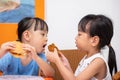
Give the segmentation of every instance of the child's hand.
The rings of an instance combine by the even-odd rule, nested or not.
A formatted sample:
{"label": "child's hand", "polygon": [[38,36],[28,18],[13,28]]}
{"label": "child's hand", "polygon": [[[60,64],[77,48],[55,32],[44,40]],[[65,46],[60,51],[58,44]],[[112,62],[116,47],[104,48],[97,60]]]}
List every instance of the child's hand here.
{"label": "child's hand", "polygon": [[36,51],[34,47],[28,44],[23,44],[23,48],[27,53],[27,55],[31,56],[33,60],[35,60],[37,55]]}
{"label": "child's hand", "polygon": [[59,51],[57,52],[56,48],[53,53],[52,51],[51,53],[49,50],[46,54],[47,60],[56,64],[57,62],[58,64],[58,60],[62,62],[65,67],[72,71],[69,63],[67,59],[63,54],[63,53]]}
{"label": "child's hand", "polygon": [[65,66],[66,65],[69,64],[67,59],[63,54],[63,53],[59,51],[58,52],[56,48],[54,51],[55,52],[50,52],[48,51],[46,55],[47,59],[51,62],[56,63],[59,58]]}
{"label": "child's hand", "polygon": [[3,43],[1,46],[1,50],[0,48],[1,52],[1,53],[5,54],[6,52],[10,50],[15,48],[15,44],[14,46],[13,42],[5,42],[7,43]]}
{"label": "child's hand", "polygon": [[68,60],[63,54],[64,53],[59,52],[60,58],[64,66],[72,72],[73,72],[70,66],[70,64]]}
{"label": "child's hand", "polygon": [[68,66],[69,64],[69,63],[66,57],[62,54],[59,54],[62,56],[60,57],[62,62],[64,66]]}
{"label": "child's hand", "polygon": [[58,49],[54,48],[54,52],[47,51],[46,56],[48,60],[49,61],[55,63],[57,59],[60,59],[60,56],[59,58],[57,50]]}

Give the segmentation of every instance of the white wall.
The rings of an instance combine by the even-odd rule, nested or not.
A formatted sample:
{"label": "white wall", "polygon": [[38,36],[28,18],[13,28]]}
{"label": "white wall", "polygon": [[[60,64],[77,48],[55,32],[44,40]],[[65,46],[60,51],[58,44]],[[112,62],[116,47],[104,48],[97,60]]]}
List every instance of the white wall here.
{"label": "white wall", "polygon": [[82,17],[86,15],[87,14],[103,14],[109,17],[113,20],[114,28],[115,33],[114,34],[112,41],[112,45],[115,50],[116,53],[118,66],[119,70],[120,70],[120,37],[119,33],[120,29],[120,0],[46,0],[45,5],[45,15],[46,23],[47,21],[49,28],[48,39],[48,44],[52,43],[53,41],[59,48],[60,49],[74,49],[76,48],[75,43],[75,37],[77,33],[77,27],[78,23]]}

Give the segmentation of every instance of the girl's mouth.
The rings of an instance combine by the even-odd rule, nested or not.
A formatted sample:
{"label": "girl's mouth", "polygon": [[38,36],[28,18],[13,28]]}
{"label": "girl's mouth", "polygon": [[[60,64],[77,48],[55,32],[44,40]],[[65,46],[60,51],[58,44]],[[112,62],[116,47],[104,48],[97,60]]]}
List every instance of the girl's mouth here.
{"label": "girl's mouth", "polygon": [[43,48],[45,48],[47,44],[45,44],[44,43]]}

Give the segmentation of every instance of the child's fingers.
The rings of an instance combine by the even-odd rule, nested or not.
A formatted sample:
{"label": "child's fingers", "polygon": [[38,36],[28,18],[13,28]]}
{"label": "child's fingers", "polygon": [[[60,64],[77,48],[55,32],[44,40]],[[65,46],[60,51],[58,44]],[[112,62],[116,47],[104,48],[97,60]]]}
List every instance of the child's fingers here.
{"label": "child's fingers", "polygon": [[4,44],[0,47],[3,48],[10,49],[14,49],[15,47],[15,46],[12,42],[8,42]]}
{"label": "child's fingers", "polygon": [[56,48],[54,48],[54,53],[58,53]]}

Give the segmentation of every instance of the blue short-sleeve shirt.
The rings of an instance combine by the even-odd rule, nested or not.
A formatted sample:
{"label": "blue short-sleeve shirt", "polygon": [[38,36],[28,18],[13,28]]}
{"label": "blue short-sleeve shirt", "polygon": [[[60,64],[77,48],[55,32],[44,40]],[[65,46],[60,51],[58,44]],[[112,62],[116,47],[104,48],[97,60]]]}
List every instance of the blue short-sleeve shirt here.
{"label": "blue short-sleeve shirt", "polygon": [[[37,64],[33,59],[28,65],[24,66],[21,64],[21,60],[18,58],[13,57],[10,53],[7,53],[7,54],[3,56],[0,60],[0,71],[4,72],[3,73],[3,75],[32,75],[37,76],[38,74],[39,68]],[[47,61],[46,58],[45,54],[43,53],[37,55],[45,61]]]}

